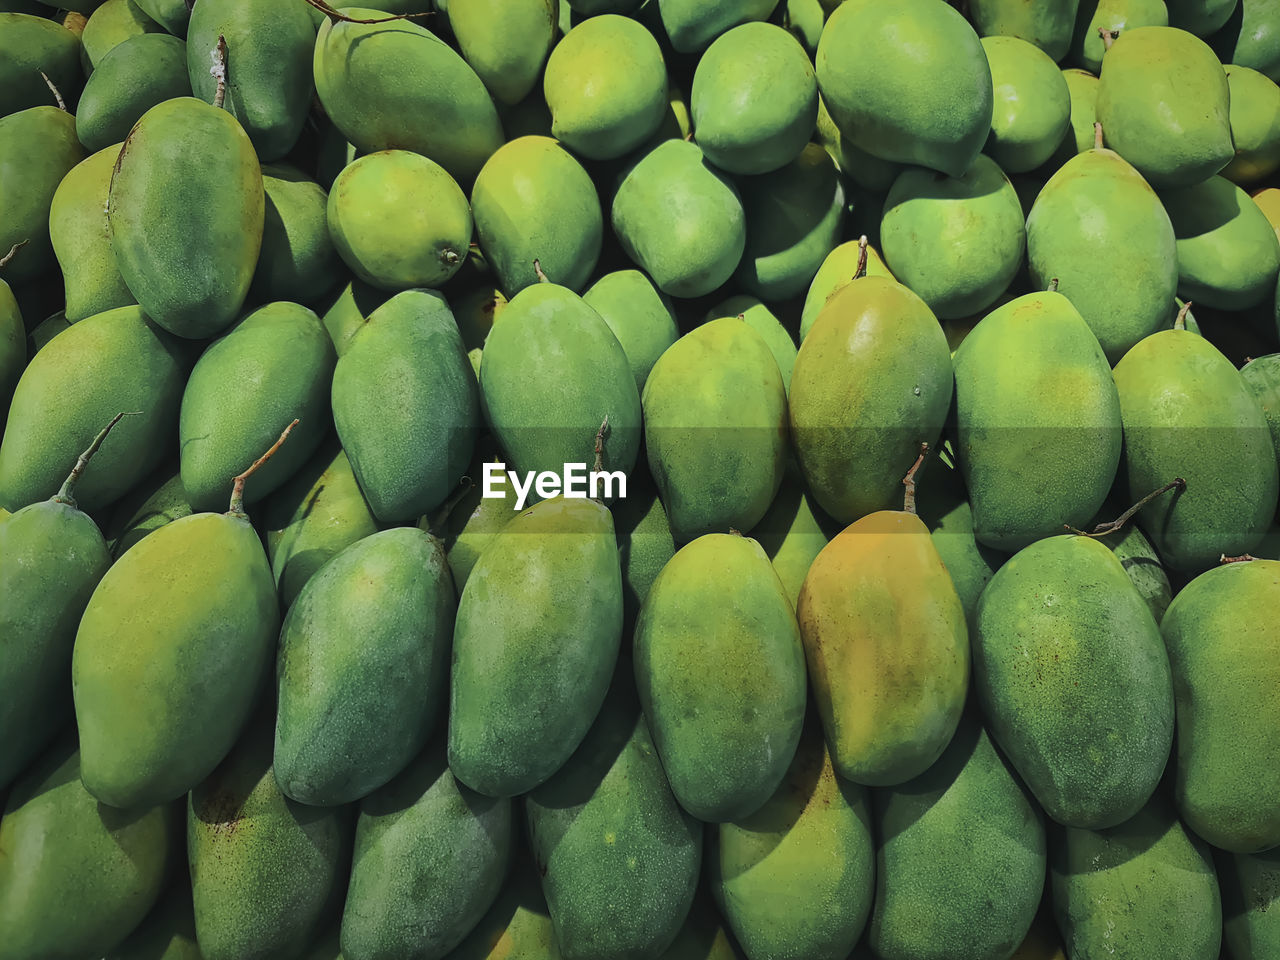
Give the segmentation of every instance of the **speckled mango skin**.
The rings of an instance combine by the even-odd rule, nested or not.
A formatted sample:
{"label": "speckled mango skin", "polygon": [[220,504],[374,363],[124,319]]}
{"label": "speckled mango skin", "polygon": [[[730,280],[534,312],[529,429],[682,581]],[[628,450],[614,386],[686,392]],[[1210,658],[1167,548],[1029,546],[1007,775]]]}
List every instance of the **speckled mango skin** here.
{"label": "speckled mango skin", "polygon": [[755,813],[737,822],[720,824],[710,838],[707,868],[711,892],[740,945],[755,960],[845,960],[860,938],[873,901],[874,855],[867,790],[836,776],[818,723],[810,723],[804,730],[790,768],[773,796]]}
{"label": "speckled mango skin", "polygon": [[674,940],[688,913],[697,886],[702,858],[702,825],[677,804],[634,694],[630,662],[620,664],[612,694],[578,750],[552,778],[525,798],[530,844],[563,960],[625,960],[636,957],[657,957]]}
{"label": "speckled mango skin", "polygon": [[251,286],[251,297],[263,302],[290,301],[318,307],[342,277],[341,262],[327,227],[327,193],[320,185],[301,172],[285,166],[263,166],[265,209],[262,245]]}
{"label": "speckled mango skin", "polygon": [[467,580],[459,602],[453,640],[448,742],[450,765],[462,783],[488,796],[514,796],[535,788],[559,769],[583,740],[605,698],[621,642],[622,586],[613,520],[608,510],[595,500],[555,498],[538,503],[513,519],[483,552]]}
{"label": "speckled mango skin", "polygon": [[188,877],[178,877],[173,880],[164,895],[143,921],[119,946],[107,952],[105,960],[205,960],[196,941],[191,892]]}
{"label": "speckled mango skin", "polygon": [[79,625],[72,657],[72,682],[82,754],[81,776],[87,789],[106,804],[125,808],[160,803],[181,796],[205,778],[228,753],[241,731],[268,676],[280,622],[274,582],[257,533],[247,519],[204,512],[176,520],[141,541],[110,568],[92,596]]}
{"label": "speckled mango skin", "polygon": [[582,295],[584,301],[601,315],[623,347],[635,378],[638,391],[642,391],[650,370],[662,354],[680,336],[671,299],[658,291],[644,274],[637,270],[619,270],[600,277]]}
{"label": "speckled mango skin", "polygon": [[1220,893],[1208,845],[1188,830],[1159,793],[1141,811],[1121,825],[1099,831],[1054,827],[1051,833],[1049,872],[1054,913],[1071,960],[1111,960],[1113,956],[1149,960],[1175,957],[1181,960],[1216,960],[1223,932]]}
{"label": "speckled mango skin", "polygon": [[557,22],[558,4],[547,0],[482,0],[478,2],[457,4],[448,12],[448,24],[464,56],[496,100],[504,104],[516,104],[525,98],[536,85],[548,53],[557,39]]}
{"label": "speckled mango skin", "polygon": [[1134,815],[1150,797],[1164,770],[1173,737],[1173,689],[1168,657],[1151,613],[1110,548],[1089,538],[1064,535],[1034,542],[1006,562],[990,581],[979,600],[972,640],[974,687],[990,733],[1048,815],[1059,823],[1092,829],[1114,826]]}
{"label": "speckled mango skin", "polygon": [[834,538],[815,559],[800,591],[797,612],[815,700],[837,772],[845,778],[865,785],[884,786],[900,783],[926,771],[943,752],[959,721],[970,679],[968,636],[963,607],[923,521],[906,511],[880,511],[853,523]]}
{"label": "speckled mango skin", "polygon": [[706,47],[717,37],[739,24],[767,19],[777,4],[777,0],[660,0],[657,5],[663,27],[674,49],[681,53],[694,53]]}
{"label": "speckled mango skin", "polygon": [[489,910],[461,944],[448,954],[447,960],[562,960],[545,900],[529,857],[518,856],[505,885]]}
{"label": "speckled mango skin", "polygon": [[[853,240],[840,244],[825,257],[810,285],[804,301],[798,339],[802,342],[811,329],[821,310],[832,297],[852,280],[856,272],[859,255],[859,241]],[[866,275],[893,278],[876,248],[867,246]],[[890,177],[882,188],[888,190],[894,178]]]}
{"label": "speckled mango skin", "polygon": [[447,767],[443,750],[438,745],[425,751],[397,778],[361,802],[356,829],[352,871],[342,919],[341,943],[344,960],[381,960],[391,956],[408,960],[443,960],[480,921],[499,893],[512,851],[512,801],[482,797],[458,782]]}
{"label": "speckled mango skin", "polygon": [[278,705],[274,765],[276,779],[286,796],[302,803],[327,806],[358,800],[389,781],[422,749],[443,718],[455,605],[453,585],[440,541],[417,528],[395,528],[368,536],[340,552],[311,578],[289,610],[281,630],[277,674]]}
{"label": "speckled mango skin", "polygon": [[[58,87],[70,109],[75,110],[85,75],[80,62],[81,44],[76,35],[51,18],[21,13],[0,12],[0,37],[4,37],[0,62],[0,116],[6,116],[34,106],[52,105],[52,97],[38,71],[43,70]],[[8,279],[16,279],[11,271]]]}
{"label": "speckled mango skin", "polygon": [[673,792],[685,810],[705,822],[724,822],[750,816],[770,798],[785,775],[799,740],[806,699],[804,654],[790,602],[763,549],[752,539],[729,534],[708,534],[681,548],[658,575],[640,612],[634,638],[635,672],[641,703]]}
{"label": "speckled mango skin", "polygon": [[222,764],[190,794],[187,813],[187,844],[197,938],[204,960],[290,960],[301,955],[316,928],[337,909],[345,889],[351,848],[352,818],[348,808],[327,809],[295,803],[281,793],[272,772],[272,728],[269,715],[258,717]]}
{"label": "speckled mango skin", "polygon": [[1221,885],[1225,941],[1228,955],[1237,960],[1265,960],[1280,951],[1280,848],[1261,854],[1220,855],[1217,860],[1218,877]]}
{"label": "speckled mango skin", "polygon": [[992,128],[984,149],[1008,173],[1023,173],[1037,169],[1049,160],[1070,128],[1071,98],[1065,79],[1052,58],[1030,41],[1010,36],[987,36],[981,42],[992,73],[994,92]]}
{"label": "speckled mango skin", "polygon": [[1274,612],[1280,609],[1280,562],[1262,559],[1219,566],[1197,577],[1175,597],[1161,624],[1173,671],[1177,719],[1176,797],[1180,811],[1188,826],[1215,846],[1237,853],[1254,853],[1280,845],[1280,777],[1275,732],[1280,726],[1280,705],[1275,694],[1280,677],[1280,633]]}
{"label": "speckled mango skin", "polygon": [[969,13],[980,36],[1010,36],[1022,38],[1042,49],[1055,61],[1061,60],[1067,52],[1072,36],[1079,0],[1051,0],[1039,3],[1018,2],[1014,0],[974,0],[969,8]]}

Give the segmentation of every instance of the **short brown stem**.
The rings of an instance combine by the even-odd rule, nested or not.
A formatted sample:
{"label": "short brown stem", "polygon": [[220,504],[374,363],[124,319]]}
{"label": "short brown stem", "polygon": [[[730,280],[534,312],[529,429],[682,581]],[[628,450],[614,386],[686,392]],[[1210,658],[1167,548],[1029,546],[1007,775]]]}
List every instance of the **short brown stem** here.
{"label": "short brown stem", "polygon": [[1047,288],[1047,292],[1058,292],[1059,286],[1059,278],[1054,277],[1049,280]]}
{"label": "short brown stem", "polygon": [[1104,50],[1110,50],[1113,43],[1118,36],[1120,31],[1106,28],[1099,28],[1098,33],[1102,40],[1104,45]]}
{"label": "short brown stem", "polygon": [[216,86],[213,104],[216,108],[223,108],[226,93],[228,48],[224,36],[220,35],[212,52],[213,65],[210,70],[210,74],[215,78]]}
{"label": "short brown stem", "polygon": [[593,470],[597,472],[602,472],[604,468],[603,463],[604,442],[608,432],[609,421],[607,414],[595,436],[594,449],[595,458]]}
{"label": "short brown stem", "polygon": [[539,283],[546,283],[550,281],[541,267],[539,259],[534,259],[533,264],[534,271]]}
{"label": "short brown stem", "polygon": [[273,456],[283,444],[293,429],[300,421],[295,418],[283,431],[279,437],[269,449],[243,472],[233,478],[233,488],[229,508],[226,515],[247,519],[247,515],[244,511],[243,500],[245,481],[251,476]]}
{"label": "short brown stem", "polygon": [[401,20],[422,18],[435,15],[433,11],[411,14],[403,14],[374,19],[358,19],[347,16],[339,12],[323,0],[304,0],[311,6],[325,14],[332,21],[340,21],[358,24],[378,24]]}
{"label": "short brown stem", "polygon": [[868,254],[868,238],[865,234],[859,238],[859,252],[857,264],[853,278],[854,280],[864,277],[866,274]]}
{"label": "short brown stem", "polygon": [[1096,525],[1094,529],[1088,532],[1074,528],[1065,523],[1063,527],[1073,534],[1093,538],[1099,538],[1118,531],[1137,513],[1150,502],[1172,489],[1186,490],[1186,481],[1182,478],[1175,478],[1144,497],[1119,516],[1116,520]]}
{"label": "short brown stem", "polygon": [[1186,318],[1192,306],[1192,301],[1186,301],[1179,310],[1174,322],[1174,329],[1182,330],[1186,330]]}
{"label": "short brown stem", "polygon": [[1101,122],[1096,122],[1093,124],[1094,132],[1094,149],[1103,149],[1103,128]]}
{"label": "short brown stem", "polygon": [[141,415],[141,410],[131,412],[120,412],[98,433],[88,448],[79,456],[70,473],[57,494],[51,498],[53,502],[63,503],[75,508],[76,502],[73,496],[73,489],[83,473],[90,460],[100,447],[107,436],[113,428],[123,417],[131,415]]}
{"label": "short brown stem", "polygon": [[66,103],[58,88],[49,77],[49,76],[42,71],[39,71],[46,84],[54,96],[58,108],[64,112],[67,111]]}
{"label": "short brown stem", "polygon": [[902,481],[905,488],[904,499],[904,511],[913,515],[917,514],[916,503],[916,475],[924,461],[929,450],[928,442],[921,442],[920,451],[915,461],[908,471]]}
{"label": "short brown stem", "polygon": [[1223,553],[1220,557],[1220,564],[1226,564],[1250,561],[1258,559],[1247,553],[1237,556],[1228,556]]}
{"label": "short brown stem", "polygon": [[19,249],[29,243],[29,238],[24,240],[14,243],[6,254],[0,258],[0,268],[6,266],[15,256]]}
{"label": "short brown stem", "polygon": [[469,476],[463,476],[460,480],[458,485],[445,500],[427,519],[427,532],[439,539],[444,539],[447,524],[450,516],[458,504],[475,486],[475,481]]}

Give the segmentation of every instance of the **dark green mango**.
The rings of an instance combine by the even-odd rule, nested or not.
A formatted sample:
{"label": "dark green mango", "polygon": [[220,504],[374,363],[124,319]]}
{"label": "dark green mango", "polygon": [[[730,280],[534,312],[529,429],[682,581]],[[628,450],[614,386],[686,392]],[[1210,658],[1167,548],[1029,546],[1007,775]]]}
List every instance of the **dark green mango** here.
{"label": "dark green mango", "polygon": [[160,527],[193,512],[179,473],[165,474],[162,484],[139,487],[116,505],[107,532],[114,534],[111,545],[112,557],[118,558],[140,540]]}
{"label": "dark green mango", "polygon": [[259,252],[263,230],[264,198],[260,166],[249,138],[231,114],[192,97],[180,97],[160,103],[143,115],[124,142],[111,185],[107,214],[120,273],[144,310],[162,327],[180,336],[201,339],[222,332],[238,314],[246,296]]}
{"label": "dark green mango", "polygon": [[[375,310],[391,298],[388,294],[357,279],[352,279],[346,284],[323,314],[322,319],[339,355],[343,354],[355,333],[363,327],[368,317]],[[327,220],[323,224],[327,236]]]}
{"label": "dark green mango", "polygon": [[[191,95],[191,88],[187,73],[185,44],[174,36],[158,33],[144,33],[127,39],[112,49],[102,58],[85,86],[76,113],[76,131],[81,142],[87,150],[99,151],[125,140],[133,126],[147,110],[167,99]],[[208,72],[208,56],[204,71]]]}
{"label": "dark green mango", "polygon": [[673,941],[688,913],[698,881],[702,849],[702,827],[677,804],[653,744],[648,725],[636,702],[630,663],[622,661],[610,696],[583,742],[559,771],[525,798],[530,842],[563,960],[627,960],[634,957],[656,957]]}
{"label": "dark green mango", "polygon": [[135,0],[139,8],[155,21],[163,26],[168,32],[176,37],[182,38],[186,36],[190,13],[192,8],[187,5],[186,0]]}
{"label": "dark green mango", "polygon": [[1280,461],[1280,354],[1271,354],[1253,359],[1241,368],[1240,372],[1246,386],[1258,402],[1263,412],[1270,431],[1273,445]]}
{"label": "dark green mango", "polygon": [[777,0],[742,0],[736,3],[723,0],[658,0],[655,4],[661,17],[661,24],[675,50],[681,53],[695,53],[707,47],[717,36],[742,23],[767,19],[777,4]]}
{"label": "dark green mango", "polygon": [[268,447],[292,420],[300,420],[287,443],[256,473],[254,483],[246,492],[245,503],[258,502],[292,476],[315,451],[329,430],[330,421],[329,400],[336,355],[331,341],[317,315],[296,303],[272,303],[250,314],[205,350],[191,373],[183,395],[179,423],[181,475],[191,505],[197,512],[217,509],[230,495],[231,478]]}
{"label": "dark green mango", "polygon": [[1226,952],[1234,960],[1266,960],[1280,952],[1280,848],[1265,853],[1255,854],[1219,855],[1217,867],[1221,888]]}
{"label": "dark green mango", "polygon": [[[518,512],[515,507],[516,495],[510,484],[501,484],[497,496],[484,496],[483,472],[485,463],[501,463],[503,459],[491,434],[485,433],[478,439],[476,453],[468,475],[476,480],[450,508],[443,525],[443,540],[456,591],[460,595],[473,568],[483,551]],[[418,525],[436,531],[442,525],[428,514]],[[630,502],[633,492],[629,487],[628,497],[619,508]]]}
{"label": "dark green mango", "polygon": [[9,285],[0,278],[0,408],[7,410],[17,384],[27,363],[28,355],[26,331],[21,311]]}
{"label": "dark green mango", "polygon": [[124,811],[104,806],[87,792],[80,779],[80,758],[73,733],[68,733],[46,752],[29,772],[12,787],[0,823],[0,954],[2,960],[80,960],[104,955],[126,937],[144,918],[162,893],[179,845],[179,809],[174,804]]}
{"label": "dark green mango", "polygon": [[44,72],[58,89],[69,109],[75,110],[85,79],[80,60],[81,44],[78,36],[58,22],[45,16],[34,16],[26,13],[0,12],[0,118],[31,107],[53,104],[54,96],[39,73]]}
{"label": "dark green mango", "polygon": [[[1096,538],[1111,549],[1151,611],[1158,625],[1172,599],[1173,593],[1168,576],[1154,548],[1136,524],[1128,522],[1120,531]],[[1092,530],[1099,525],[1115,521],[1127,508],[1110,499],[1086,529]]]}
{"label": "dark green mango", "polygon": [[443,750],[436,746],[424,752],[394,780],[361,802],[355,837],[353,866],[342,919],[341,943],[344,960],[380,960],[391,957],[403,960],[443,960],[482,918],[500,892],[512,850],[512,801],[482,797],[458,782],[447,767]]}
{"label": "dark green mango", "polygon": [[141,412],[120,422],[109,447],[97,459],[96,468],[76,490],[81,507],[91,513],[115,501],[159,463],[175,435],[181,395],[188,365],[176,341],[135,307],[124,307],[99,314],[70,326],[31,359],[15,391],[0,449],[0,504],[12,511],[56,493],[70,464],[109,419],[120,411]]}
{"label": "dark green mango", "polygon": [[613,517],[597,500],[558,497],[540,502],[512,519],[486,548],[474,566],[459,600],[453,643],[448,741],[450,765],[462,783],[488,796],[511,796],[527,792],[546,780],[562,766],[585,737],[605,697],[620,646],[622,623],[622,586]]}
{"label": "dark green mango", "polygon": [[133,0],[105,0],[89,17],[81,32],[81,56],[82,66],[86,75],[91,75],[105,56],[117,46],[131,38],[149,33],[159,33],[164,29],[147,16]]}
{"label": "dark green mango", "polygon": [[295,169],[282,166],[263,167],[265,209],[262,245],[251,286],[251,296],[266,302],[285,300],[312,305],[325,298],[342,277],[341,264],[328,230],[326,215],[327,193],[320,185]]}
{"label": "dark green mango", "polygon": [[1020,38],[1034,44],[1043,50],[1055,61],[1061,60],[1069,50],[1079,0],[1050,0],[1046,2],[1030,4],[1011,0],[974,0],[967,12],[980,36],[1011,36]]}
{"label": "dark green mango", "polygon": [[632,626],[653,582],[675,552],[674,541],[663,505],[648,471],[640,470],[629,481],[628,496],[614,507],[623,589],[624,624]]}
{"label": "dark green mango", "polygon": [[507,882],[489,910],[476,926],[456,948],[447,955],[447,960],[562,960],[544,896],[529,858],[518,855]]}
{"label": "dark green mango", "polygon": [[259,715],[219,767],[189,794],[186,832],[196,932],[203,960],[291,960],[301,956],[315,929],[338,909],[345,892],[351,847],[351,812],[348,808],[326,809],[295,803],[279,791],[272,769],[272,727],[270,714]]}
{"label": "dark green mango", "polygon": [[434,291],[412,290],[401,292],[371,314],[338,360],[332,380],[331,401],[336,431],[374,516],[386,524],[411,521],[440,505],[456,485],[471,459],[480,415],[476,383],[455,322],[444,297]]}
{"label": "dark green mango", "polygon": [[[33,328],[26,339],[27,351],[32,357],[57,335],[70,327],[73,323],[67,320],[63,311],[59,311],[47,317]],[[16,372],[20,376],[22,371],[20,370]]]}
{"label": "dark green mango", "polygon": [[205,960],[196,941],[191,888],[187,877],[175,881],[143,921],[119,946],[107,952],[105,960]]}
{"label": "dark green mango", "polygon": [[341,551],[312,577],[292,604],[282,626],[277,667],[278,708],[274,766],[276,779],[285,795],[301,803],[329,806],[360,799],[391,780],[425,746],[444,714],[455,605],[453,586],[441,541],[417,528],[397,528],[370,535]]}
{"label": "dark green mango", "polygon": [[1164,770],[1173,737],[1174,699],[1169,660],[1151,612],[1111,550],[1087,536],[1061,536],[1037,541],[1016,554],[998,570],[979,598],[972,640],[974,687],[991,733],[1047,814],[1060,823],[1092,829],[1114,826],[1134,815],[1150,797]]}
{"label": "dark green mango", "polygon": [[751,529],[752,537],[758,541],[769,557],[776,573],[794,608],[806,575],[815,558],[838,531],[838,527],[817,504],[805,485],[799,470],[793,461],[789,460],[784,481],[764,517]]}

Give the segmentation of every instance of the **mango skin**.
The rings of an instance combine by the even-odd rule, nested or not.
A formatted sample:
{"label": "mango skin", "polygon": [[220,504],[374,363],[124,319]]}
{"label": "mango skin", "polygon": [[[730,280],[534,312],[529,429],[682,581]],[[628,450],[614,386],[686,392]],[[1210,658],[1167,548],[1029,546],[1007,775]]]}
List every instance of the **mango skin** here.
{"label": "mango skin", "polygon": [[225,330],[239,312],[247,293],[262,242],[264,198],[260,166],[248,136],[230,114],[192,97],[180,97],[157,104],[143,115],[124,142],[110,188],[107,215],[120,274],[144,310],[161,326],[179,336],[200,340]]}
{"label": "mango skin", "polygon": [[1093,830],[1117,825],[1137,813],[1153,793],[1165,767],[1173,737],[1174,699],[1169,660],[1151,612],[1108,547],[1086,537],[1060,536],[1034,542],[1006,562],[990,581],[979,600],[972,640],[974,687],[990,732],[1046,813],[1059,823]]}
{"label": "mango skin", "polygon": [[649,279],[639,270],[619,270],[600,277],[582,295],[584,302],[599,313],[621,344],[636,381],[637,391],[642,391],[649,373],[663,352],[680,337],[671,300],[657,290]]}
{"label": "mango skin", "polygon": [[1223,64],[1236,64],[1257,70],[1280,84],[1280,21],[1275,0],[1241,0],[1222,29],[1210,39]]}
{"label": "mango skin", "polygon": [[80,62],[81,44],[77,35],[49,17],[15,12],[0,12],[0,52],[0,118],[31,107],[54,104],[53,97],[39,72],[43,70],[57,86],[70,110],[76,110],[79,96],[85,82],[85,75]]}
{"label": "mango skin", "polygon": [[1229,64],[1225,68],[1231,93],[1231,125],[1236,154],[1221,175],[1237,184],[1246,185],[1261,181],[1280,167],[1280,89],[1263,74],[1247,67]]}
{"label": "mango skin", "polygon": [[481,2],[456,4],[448,15],[448,22],[464,58],[485,84],[494,99],[503,104],[514,104],[524,99],[536,85],[547,55],[557,41],[556,32],[558,5],[547,0],[481,0]]}
{"label": "mango skin", "polygon": [[929,770],[905,784],[879,793],[875,807],[876,853],[876,902],[867,942],[882,960],[982,960],[1010,956],[1027,934],[1040,904],[1046,869],[1046,839],[1040,810],[976,717],[968,715],[947,749]]}
{"label": "mango skin", "polygon": [[394,780],[362,802],[356,828],[353,865],[341,926],[342,956],[348,960],[378,960],[392,956],[415,960],[442,960],[482,918],[500,891],[512,849],[512,801],[479,796],[457,781],[448,769],[442,749],[434,748],[424,752]]}
{"label": "mango skin", "polygon": [[1070,158],[1093,148],[1095,139],[1096,101],[1098,78],[1093,74],[1081,69],[1063,69],[1062,75],[1067,85],[1070,99],[1070,125],[1056,151],[1049,161],[1057,170]]}
{"label": "mango skin", "polygon": [[1178,476],[1186,480],[1186,490],[1168,492],[1142,509],[1137,520],[1171,571],[1198,572],[1216,564],[1220,556],[1243,555],[1260,543],[1274,512],[1280,481],[1265,415],[1234,366],[1205,339],[1187,330],[1161,330],[1135,346],[1114,369],[1124,425],[1128,500],[1132,503]]}
{"label": "mango skin", "polygon": [[[340,357],[345,352],[356,332],[362,329],[371,313],[390,299],[387,293],[354,278],[345,285],[322,315],[322,320]],[[327,236],[327,225],[322,218],[322,224]]]}
{"label": "mango skin", "polygon": [[83,757],[81,775],[87,789],[106,804],[123,808],[165,802],[182,795],[206,777],[228,753],[244,726],[268,673],[279,627],[279,611],[270,569],[255,530],[246,519],[206,512],[173,521],[140,542],[112,566],[92,596],[79,625],[72,660],[72,682]]}
{"label": "mango skin", "polygon": [[624,636],[629,635],[654,580],[674,554],[676,548],[665,511],[648,471],[644,469],[629,480],[628,497],[617,504],[614,510],[623,588],[624,620]]}
{"label": "mango skin", "polygon": [[190,12],[186,5],[185,0],[136,0],[137,6],[148,16],[164,27],[169,33],[178,38],[182,38],[186,36]]}
{"label": "mango skin", "polygon": [[976,31],[982,36],[1011,36],[1020,38],[1034,44],[1045,52],[1053,61],[1060,61],[1067,53],[1072,36],[1079,0],[1051,0],[1045,3],[1030,4],[997,0],[976,0],[968,10]]}
{"label": "mango skin", "polygon": [[159,463],[176,430],[178,412],[187,366],[175,339],[155,325],[136,306],[108,311],[74,324],[32,358],[16,388],[0,448],[0,504],[12,511],[56,494],[69,469],[105,423],[120,411],[142,411],[142,415],[124,417],[94,459],[95,467],[76,485],[76,499],[83,509],[91,513],[115,501]]}
{"label": "mango skin", "polygon": [[789,390],[791,375],[798,350],[792,335],[775,314],[760,300],[753,296],[740,294],[722,301],[708,311],[705,322],[723,318],[740,318],[762,337],[777,363],[783,381],[784,389]]}
{"label": "mango skin", "polygon": [[1258,402],[1268,423],[1273,445],[1277,452],[1277,458],[1280,462],[1280,354],[1270,354],[1255,358],[1243,366],[1240,372],[1246,386]]}
{"label": "mango skin", "polygon": [[1100,71],[1105,45],[1099,33],[1099,29],[1106,28],[1119,33],[1142,26],[1168,26],[1168,12],[1165,0],[1080,0],[1069,58],[1069,62],[1096,75]]}
{"label": "mango skin", "polygon": [[105,960],[205,960],[196,941],[191,890],[188,878],[179,878],[135,930],[113,950],[107,952]]}
{"label": "mango skin", "polygon": [[[161,895],[177,851],[178,810],[174,804],[121,812],[102,805],[82,787],[74,734],[62,737],[11,790],[0,825],[0,924],[7,933],[0,947],[2,960],[75,960],[108,952],[136,927]],[[66,903],[80,904],[72,916],[66,915]]]}
{"label": "mango skin", "polygon": [[639,616],[633,640],[636,678],[641,704],[673,792],[683,808],[703,822],[722,822],[745,818],[761,808],[781,783],[799,742],[806,698],[804,654],[790,601],[759,544],[748,538],[727,534],[708,534],[681,548],[654,581]]}
{"label": "mango skin", "polygon": [[149,33],[158,33],[164,31],[162,27],[150,19],[133,0],[107,0],[92,12],[80,32],[82,65],[86,75],[91,75],[105,56],[117,46],[131,38]]}
{"label": "mango skin", "polygon": [[190,85],[187,75],[185,46],[181,40],[166,34],[146,33],[131,37],[110,50],[99,62],[82,94],[76,115],[76,134],[87,150],[99,151],[122,142],[138,119],[150,108],[170,97],[190,95]]}
{"label": "mango skin", "polygon": [[290,301],[310,305],[324,301],[342,277],[341,263],[328,229],[327,212],[328,194],[319,184],[297,170],[281,166],[263,166],[263,180],[265,197],[263,238],[249,296],[260,302]]}
{"label": "mango skin", "polygon": [[424,747],[443,715],[456,600],[441,542],[415,528],[398,528],[371,535],[343,550],[311,578],[289,610],[281,630],[277,672],[277,712],[273,771],[282,792],[294,801],[317,806],[331,806],[361,799],[392,779]]}
{"label": "mango skin", "polygon": [[746,0],[734,3],[717,2],[709,3],[698,0],[660,0],[657,5],[663,27],[673,48],[680,53],[692,53],[704,49],[717,37],[737,25],[747,22],[768,19],[778,0]]}
{"label": "mango skin", "polygon": [[959,723],[970,675],[968,635],[963,607],[922,520],[907,511],[879,511],[856,521],[835,537],[815,559],[801,588],[796,609],[815,700],[837,772],[847,780],[874,786],[892,786],[922,774],[941,755]]}
{"label": "mango skin", "polygon": [[[423,529],[439,531],[446,551],[446,555],[457,593],[461,594],[466,582],[480,555],[516,514],[516,495],[510,484],[499,484],[500,497],[483,497],[483,481],[467,488],[453,505],[443,523],[428,514],[420,520],[418,526]],[[491,435],[486,433],[478,440],[476,452],[467,475],[471,477],[483,477],[484,464],[492,462],[503,463],[504,459]],[[633,493],[629,482],[628,499],[623,504],[630,502]]]}
{"label": "mango skin", "polygon": [[837,777],[819,727],[814,723],[805,728],[786,778],[761,809],[743,820],[714,827],[708,850],[708,882],[716,902],[738,940],[752,957],[782,960],[845,960],[861,935],[872,905],[874,854],[867,790]]}
{"label": "mango skin", "polygon": [[992,128],[984,149],[1007,173],[1024,173],[1038,168],[1050,159],[1070,127],[1071,98],[1065,79],[1054,61],[1036,45],[1017,37],[998,36],[983,38],[981,42],[991,69],[994,94]]}
{"label": "mango skin", "polygon": [[[1280,601],[1280,562],[1267,559],[1221,565],[1197,577],[1175,597],[1161,624],[1173,671],[1178,726],[1175,791],[1179,810],[1188,826],[1213,845],[1235,853],[1255,853],[1280,845],[1280,804],[1277,800],[1280,778],[1274,766],[1257,762],[1274,748],[1277,708],[1273,694],[1278,673],[1275,652],[1280,640],[1270,613]],[[1240,617],[1241,610],[1252,610],[1256,616]]]}
{"label": "mango skin", "polygon": [[[799,339],[802,343],[822,309],[831,298],[854,278],[859,257],[859,240],[852,240],[840,244],[825,257],[810,285],[804,300],[799,331]],[[866,270],[867,276],[878,276],[894,279],[877,250],[871,246],[867,246]],[[892,177],[883,187],[888,190],[893,181]]]}
{"label": "mango skin", "polygon": [[232,478],[252,464],[295,418],[300,420],[287,441],[255,474],[243,493],[246,505],[261,500],[294,474],[319,446],[329,428],[329,391],[337,354],[318,317],[312,311],[293,303],[274,303],[258,309],[205,349],[190,375],[183,396],[179,422],[181,473],[188,499],[195,511],[217,511],[230,498]]}
{"label": "mango skin", "polygon": [[26,328],[17,302],[8,284],[0,279],[0,406],[7,410],[14,391],[28,362]]}
{"label": "mango skin", "polygon": [[459,601],[453,637],[448,739],[449,764],[460,781],[485,796],[508,797],[527,792],[558,771],[586,735],[604,699],[621,642],[622,587],[613,520],[608,510],[595,500],[555,498],[538,503],[515,517],[485,550],[470,573]]}
{"label": "mango skin", "polygon": [[1249,855],[1219,856],[1217,865],[1223,903],[1225,944],[1228,955],[1239,960],[1263,960],[1280,948],[1280,916],[1277,905],[1280,900],[1280,851],[1275,850],[1261,854]]}
{"label": "mango skin", "polygon": [[[1172,599],[1171,585],[1158,555],[1147,538],[1136,524],[1128,523],[1119,532],[1096,538],[1111,549],[1153,614],[1154,618],[1159,625]],[[1113,521],[1128,508],[1110,499],[1105,504],[1094,522],[1085,527],[1092,530],[1097,524]]]}
{"label": "mango skin", "polygon": [[[455,486],[471,457],[480,413],[476,384],[455,323],[444,298],[434,291],[410,290],[399,294],[372,313],[335,365],[331,393],[334,424],[355,475],[375,517],[382,523],[404,523],[440,505]],[[394,419],[387,417],[388,409],[399,412]]]}
{"label": "mango skin", "polygon": [[174,473],[153,489],[145,487],[137,489],[116,505],[106,532],[115,533],[110,545],[113,558],[117,558],[150,533],[170,522],[193,513],[179,474]]}
{"label": "mango skin", "polygon": [[518,856],[511,870],[511,874],[489,910],[477,925],[455,949],[448,954],[447,960],[562,960],[543,893],[529,857]]}
{"label": "mango skin", "polygon": [[750,532],[769,556],[775,572],[782,583],[794,608],[804,579],[814,560],[838,530],[835,524],[818,506],[804,484],[798,469],[792,460],[788,465],[785,478],[767,513]]}

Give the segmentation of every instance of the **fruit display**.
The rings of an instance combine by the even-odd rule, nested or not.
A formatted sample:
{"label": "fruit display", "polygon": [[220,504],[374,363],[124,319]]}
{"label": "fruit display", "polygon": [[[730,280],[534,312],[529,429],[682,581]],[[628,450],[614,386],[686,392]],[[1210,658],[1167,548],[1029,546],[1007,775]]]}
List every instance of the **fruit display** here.
{"label": "fruit display", "polygon": [[361,0],[0,0],[0,960],[1280,960],[1280,1],[1255,0]]}

